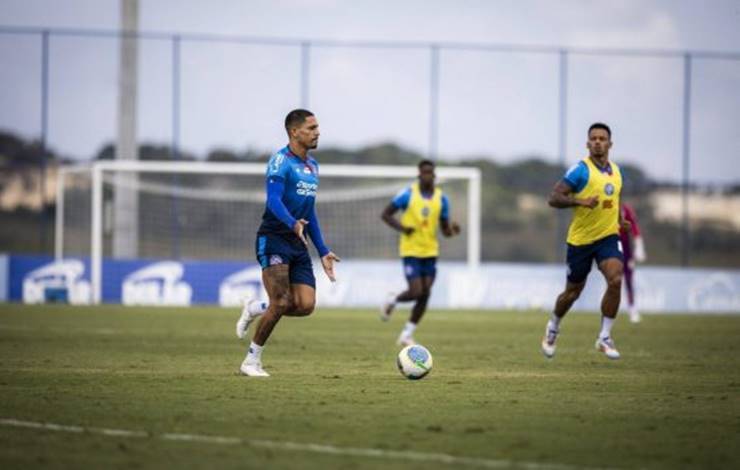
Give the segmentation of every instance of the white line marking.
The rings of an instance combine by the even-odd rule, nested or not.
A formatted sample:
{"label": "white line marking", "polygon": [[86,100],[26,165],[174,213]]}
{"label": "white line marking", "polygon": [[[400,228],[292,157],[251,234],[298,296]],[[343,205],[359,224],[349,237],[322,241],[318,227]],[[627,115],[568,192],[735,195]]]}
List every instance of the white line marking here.
{"label": "white line marking", "polygon": [[239,438],[216,436],[193,435],[189,434],[178,434],[168,433],[160,436],[162,439],[176,441],[189,441],[222,444],[239,444],[245,441]]}
{"label": "white line marking", "polygon": [[79,433],[85,432],[84,428],[77,426],[68,426],[49,423],[43,423],[24,421],[13,419],[4,419],[0,419],[0,424],[8,426],[42,429],[57,431],[61,431]]}
{"label": "white line marking", "polygon": [[51,423],[26,421],[9,418],[0,418],[0,425],[12,427],[39,429],[64,432],[97,434],[107,436],[145,438],[151,437],[169,441],[194,442],[227,445],[241,444],[272,449],[309,452],[323,454],[391,459],[399,460],[431,462],[444,464],[484,468],[517,468],[529,470],[597,470],[592,467],[581,467],[572,465],[540,463],[453,456],[449,454],[346,447],[309,443],[301,443],[253,439],[247,440],[235,437],[171,433],[167,433],[156,436],[143,431],[137,431],[101,428],[88,428],[72,425],[63,425]]}
{"label": "white line marking", "polygon": [[145,438],[150,436],[147,432],[139,431],[120,430],[116,429],[94,428],[88,428],[87,431],[93,433],[98,434],[102,434],[107,436],[122,437],[140,437]]}

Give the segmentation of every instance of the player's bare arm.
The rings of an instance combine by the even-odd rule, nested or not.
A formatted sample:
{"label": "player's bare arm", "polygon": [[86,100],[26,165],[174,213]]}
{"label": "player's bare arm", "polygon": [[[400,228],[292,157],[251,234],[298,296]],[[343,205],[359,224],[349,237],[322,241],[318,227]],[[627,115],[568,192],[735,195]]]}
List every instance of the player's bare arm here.
{"label": "player's bare arm", "polygon": [[382,220],[388,225],[397,231],[409,235],[415,230],[411,227],[404,227],[394,216],[398,209],[391,202],[384,210],[381,216]]}
{"label": "player's bare arm", "polygon": [[448,238],[457,235],[462,231],[458,223],[454,221],[450,221],[445,219],[441,219],[440,224],[441,230],[444,236]]}
{"label": "player's bare arm", "polygon": [[577,198],[573,196],[571,187],[561,180],[555,186],[548,199],[548,203],[551,207],[558,208],[567,208],[579,206],[587,207],[593,209],[599,204],[598,196],[595,196],[587,198]]}
{"label": "player's bare arm", "polygon": [[620,203],[618,220],[619,222],[619,226],[620,226],[622,230],[629,232],[631,230],[632,226],[631,222],[625,218],[623,216],[623,211],[622,206],[620,201]]}

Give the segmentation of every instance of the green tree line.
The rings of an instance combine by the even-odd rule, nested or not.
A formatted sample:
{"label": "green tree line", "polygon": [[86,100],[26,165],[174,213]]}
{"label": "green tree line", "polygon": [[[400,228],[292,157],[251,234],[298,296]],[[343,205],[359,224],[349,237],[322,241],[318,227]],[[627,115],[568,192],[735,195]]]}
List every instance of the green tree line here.
{"label": "green tree line", "polygon": [[[546,201],[553,186],[565,172],[565,166],[541,156],[533,155],[511,163],[501,163],[489,158],[446,161],[440,158],[438,165],[462,165],[480,168],[482,176],[482,256],[485,261],[562,262],[565,231],[569,218],[568,211],[557,211],[548,207]],[[653,180],[636,165],[621,164],[625,179],[623,195],[636,209],[645,235],[650,264],[675,265],[681,262],[683,250],[681,225],[675,221],[657,220],[651,195],[660,190],[677,188],[673,185]],[[48,253],[52,252],[54,203],[50,201],[43,210],[36,211],[20,208],[0,210],[0,222],[7,228],[0,237],[0,252]],[[707,223],[690,228],[690,264],[697,266],[740,267],[740,260],[726,253],[740,253],[740,230],[722,223]],[[0,192],[12,174],[22,174],[51,163],[67,163],[72,160],[49,150],[43,151],[39,142],[26,140],[11,133],[0,131]],[[314,152],[320,163],[395,165],[415,165],[424,155],[391,143],[385,143],[357,149],[323,148]],[[239,151],[228,149],[212,149],[203,159],[215,162],[266,162],[269,157],[267,152],[250,149]],[[170,146],[145,143],[139,146],[139,159],[198,161],[197,155],[187,151],[173,152]],[[115,159],[115,146],[106,143],[91,159],[100,160]],[[740,193],[738,187],[727,189],[727,197]]]}

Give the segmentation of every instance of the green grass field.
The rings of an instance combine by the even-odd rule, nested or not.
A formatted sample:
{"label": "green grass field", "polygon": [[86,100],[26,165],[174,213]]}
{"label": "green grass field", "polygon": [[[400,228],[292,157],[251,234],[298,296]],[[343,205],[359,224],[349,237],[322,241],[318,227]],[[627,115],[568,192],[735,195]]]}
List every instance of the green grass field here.
{"label": "green grass field", "polygon": [[[35,307],[0,304],[0,468],[349,468],[353,469],[504,468],[553,469],[616,468],[740,468],[740,316],[648,316],[636,327],[621,317],[613,332],[623,359],[612,362],[592,349],[599,322],[597,315],[571,314],[563,323],[557,356],[548,362],[538,349],[546,318],[542,313],[430,311],[415,336],[434,353],[434,370],[422,381],[408,381],[396,371],[394,342],[407,314],[398,311],[390,323],[380,323],[372,310],[320,310],[307,319],[284,318],[263,354],[264,367],[273,375],[267,379],[246,378],[237,373],[246,346],[233,333],[237,310],[51,306]],[[50,423],[81,428],[57,428],[33,423]],[[133,435],[100,431],[104,429],[139,432]]]}

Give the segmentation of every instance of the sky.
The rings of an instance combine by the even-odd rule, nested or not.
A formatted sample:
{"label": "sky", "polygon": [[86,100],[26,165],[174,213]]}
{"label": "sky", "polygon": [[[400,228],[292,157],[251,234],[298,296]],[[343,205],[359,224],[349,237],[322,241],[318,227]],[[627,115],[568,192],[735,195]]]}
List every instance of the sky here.
{"label": "sky", "polygon": [[[341,47],[316,44],[311,48],[307,106],[317,114],[322,130],[321,147],[338,146],[355,149],[381,142],[394,142],[424,154],[430,151],[430,44],[508,45],[572,49],[567,58],[566,163],[574,163],[585,155],[586,128],[594,121],[605,121],[613,128],[613,160],[637,164],[657,179],[677,181],[682,177],[684,63],[681,56],[626,56],[594,52],[599,49],[694,51],[728,51],[740,54],[740,0],[603,0],[459,0],[401,1],[271,0],[140,0],[139,30],[151,32],[242,36],[309,41],[364,41],[401,42],[407,47]],[[441,159],[452,160],[483,156],[505,163],[533,155],[555,161],[559,159],[559,55],[555,53],[449,48],[439,51],[438,152]],[[186,40],[181,43],[180,147],[203,157],[212,149],[273,151],[286,143],[281,121],[289,110],[301,105],[301,49],[293,45],[267,45]],[[48,144],[57,152],[78,159],[89,159],[116,134],[118,43],[114,39],[53,35],[50,44]],[[740,183],[740,139],[735,138],[740,121],[740,60],[693,58],[690,137],[691,179],[701,183]],[[34,35],[0,34],[0,128],[37,138],[41,130],[40,39]],[[138,135],[141,142],[172,143],[172,41],[152,39],[141,41],[138,107]],[[0,0],[0,26],[118,30],[120,26],[118,0]]]}

